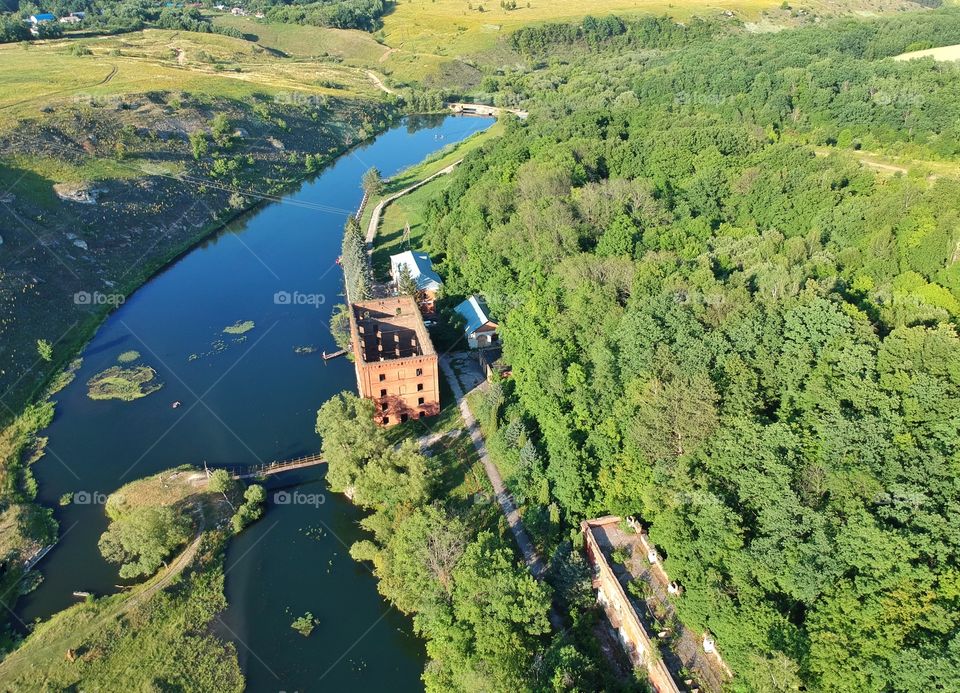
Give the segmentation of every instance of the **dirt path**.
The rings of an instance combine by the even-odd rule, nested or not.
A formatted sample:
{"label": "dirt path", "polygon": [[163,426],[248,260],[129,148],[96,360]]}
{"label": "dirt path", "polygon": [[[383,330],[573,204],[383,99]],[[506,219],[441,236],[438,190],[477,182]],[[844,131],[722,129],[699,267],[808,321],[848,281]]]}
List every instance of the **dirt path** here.
{"label": "dirt path", "polygon": [[[529,571],[538,580],[543,580],[546,565],[527,533],[512,496],[504,483],[497,467],[489,456],[481,430],[469,407],[460,383],[451,364],[449,354],[440,357],[440,366],[453,392],[466,427],[478,456],[484,467],[487,476],[494,490],[496,500],[506,520]],[[552,626],[558,630],[563,629],[563,621],[556,609],[551,607],[549,615]]]}
{"label": "dirt path", "polygon": [[[366,70],[366,74],[371,81],[381,90],[390,95],[398,95],[398,92],[386,86],[377,74],[370,70]],[[383,55],[389,55],[389,51]],[[384,59],[382,56],[381,61]]]}
{"label": "dirt path", "polygon": [[373,245],[381,219],[384,208],[398,198],[411,192],[424,185],[437,177],[451,173],[463,160],[460,159],[428,177],[408,187],[381,200],[374,208],[366,233],[365,240],[368,250],[368,254],[372,253]]}
{"label": "dirt path", "polygon": [[0,106],[0,110],[3,110],[44,99],[47,99],[52,96],[86,90],[94,87],[101,86],[110,82],[118,72],[118,68],[115,64],[110,64],[110,72],[103,78],[93,83],[82,86],[47,92],[41,95],[22,100]]}
{"label": "dirt path", "polygon": [[106,621],[116,619],[138,607],[147,601],[159,591],[169,586],[176,577],[182,573],[195,557],[201,543],[206,522],[201,510],[201,521],[199,529],[190,544],[144,588],[136,591],[98,616],[95,620],[68,634],[29,652],[30,660],[24,660],[22,647],[9,654],[0,664],[0,681],[11,681],[16,677],[20,667],[29,665],[31,661],[36,662],[38,656],[45,655],[52,657],[58,656],[58,650],[62,653],[79,645],[88,636]]}

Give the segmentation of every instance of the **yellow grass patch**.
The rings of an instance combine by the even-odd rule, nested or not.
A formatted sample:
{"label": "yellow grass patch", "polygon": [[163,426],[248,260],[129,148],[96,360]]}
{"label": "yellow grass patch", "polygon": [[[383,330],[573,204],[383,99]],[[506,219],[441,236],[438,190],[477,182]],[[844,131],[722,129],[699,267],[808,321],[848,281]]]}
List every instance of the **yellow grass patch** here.
{"label": "yellow grass patch", "polygon": [[894,60],[903,61],[921,58],[930,57],[938,61],[955,61],[960,60],[960,44],[934,48],[923,50],[909,52],[894,57]]}

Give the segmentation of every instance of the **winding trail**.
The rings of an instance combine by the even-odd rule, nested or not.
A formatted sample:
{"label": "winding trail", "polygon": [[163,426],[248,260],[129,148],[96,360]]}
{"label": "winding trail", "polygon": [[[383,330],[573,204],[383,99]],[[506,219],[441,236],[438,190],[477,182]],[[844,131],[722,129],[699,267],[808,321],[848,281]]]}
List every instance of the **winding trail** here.
{"label": "winding trail", "polygon": [[[384,83],[376,73],[370,70],[366,70],[366,74],[371,81],[381,90],[390,95],[398,95],[398,92],[386,86]],[[389,55],[389,51],[383,55]],[[383,57],[381,57],[381,61],[383,61]]]}

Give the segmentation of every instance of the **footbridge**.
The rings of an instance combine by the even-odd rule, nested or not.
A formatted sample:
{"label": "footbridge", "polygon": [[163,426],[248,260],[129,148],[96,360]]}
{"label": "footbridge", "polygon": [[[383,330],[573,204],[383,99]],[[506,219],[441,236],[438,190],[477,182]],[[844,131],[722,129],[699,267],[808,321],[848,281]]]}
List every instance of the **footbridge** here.
{"label": "footbridge", "polygon": [[295,470],[325,464],[326,460],[318,453],[285,460],[259,464],[233,467],[225,467],[234,479],[244,479],[264,477]]}

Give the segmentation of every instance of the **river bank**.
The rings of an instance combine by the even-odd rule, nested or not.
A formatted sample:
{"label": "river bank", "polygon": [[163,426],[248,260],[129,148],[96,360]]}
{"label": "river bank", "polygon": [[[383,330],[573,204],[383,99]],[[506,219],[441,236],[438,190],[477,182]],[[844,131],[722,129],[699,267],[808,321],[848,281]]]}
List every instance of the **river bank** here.
{"label": "river bank", "polygon": [[[75,305],[79,295],[90,299],[78,307],[86,310],[51,347],[52,358],[47,362],[37,358],[30,369],[42,369],[44,374],[22,408],[4,401],[0,421],[7,420],[4,438],[23,439],[23,443],[0,447],[0,458],[6,471],[22,469],[22,491],[16,498],[18,511],[40,518],[55,508],[55,504],[41,505],[32,503],[36,484],[30,475],[29,464],[23,466],[17,458],[45,424],[46,418],[24,417],[22,412],[45,407],[58,387],[52,387],[74,364],[75,360],[88,346],[96,332],[117,309],[133,297],[138,289],[208,241],[231,224],[240,222],[274,200],[250,196],[238,207],[226,205],[210,220],[199,224],[192,234],[179,238],[172,234],[168,235],[169,245],[157,242],[153,245],[159,253],[153,258],[142,257],[110,289],[112,300],[100,302],[93,300],[94,296],[107,296],[96,291],[82,291],[73,295]],[[7,628],[19,594],[14,587],[50,548],[47,522],[18,522],[8,530],[17,534],[17,539],[8,538],[6,544],[18,546],[19,559],[14,559],[14,567],[6,572],[2,581],[4,609],[0,618],[0,628]],[[391,116],[382,130],[358,143],[345,141],[337,145],[327,157],[316,165],[321,169],[315,173],[305,173],[297,180],[286,186],[283,195],[294,194],[350,150],[367,145],[378,135],[400,120],[400,114],[391,111]],[[3,393],[8,396],[24,376],[24,374]],[[43,454],[42,445],[33,457]],[[17,562],[25,567],[18,569]]]}
{"label": "river bank", "polygon": [[[319,404],[336,392],[353,387],[352,366],[345,360],[324,361],[296,351],[305,345],[332,350],[334,342],[325,325],[342,284],[335,264],[345,215],[327,209],[355,209],[360,197],[359,178],[371,164],[391,175],[419,161],[435,149],[441,132],[449,142],[486,127],[490,121],[413,119],[344,156],[317,178],[289,196],[289,204],[267,205],[240,219],[162,272],[108,317],[85,349],[77,380],[62,392],[56,419],[43,434],[49,438],[47,459],[35,468],[42,501],[53,506],[63,494],[84,491],[97,498],[126,480],[175,463],[234,465],[290,457],[316,450],[314,419]],[[325,496],[325,502],[314,505],[271,503],[266,518],[230,543],[226,559],[226,595],[231,606],[223,616],[225,637],[235,641],[252,689],[277,685],[275,671],[286,686],[303,688],[333,666],[326,679],[362,680],[374,685],[407,680],[416,689],[422,665],[422,647],[409,633],[409,623],[377,599],[373,577],[352,561],[330,531],[350,542],[358,533],[359,512],[344,499],[323,494],[323,470],[296,474],[303,493]],[[106,595],[115,589],[116,571],[97,556],[96,541],[104,527],[102,510],[97,506],[74,504],[56,509],[64,538],[41,565],[47,580],[23,601],[20,616],[28,622],[70,604],[73,590]],[[165,384],[159,392],[133,402],[92,402],[82,387],[88,377],[115,362],[119,352],[137,349]],[[228,338],[226,349],[205,355],[224,327],[243,319],[257,325],[241,342]],[[353,654],[378,651],[377,662],[354,672],[340,658],[344,643],[353,642],[369,631]],[[322,625],[307,639],[291,630],[287,611],[317,615]],[[170,409],[170,401],[184,402],[180,409]]]}

